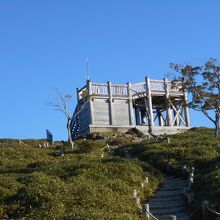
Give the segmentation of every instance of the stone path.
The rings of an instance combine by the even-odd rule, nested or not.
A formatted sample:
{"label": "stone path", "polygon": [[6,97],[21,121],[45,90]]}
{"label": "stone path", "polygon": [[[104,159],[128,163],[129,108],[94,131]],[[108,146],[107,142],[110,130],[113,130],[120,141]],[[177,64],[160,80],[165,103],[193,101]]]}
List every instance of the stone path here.
{"label": "stone path", "polygon": [[165,176],[164,182],[162,186],[158,189],[153,197],[147,202],[149,205],[150,211],[154,216],[160,220],[170,220],[169,215],[175,215],[177,220],[189,220],[191,219],[184,209],[183,198],[184,193],[184,189],[187,185],[187,181],[180,178],[176,178],[172,176]]}

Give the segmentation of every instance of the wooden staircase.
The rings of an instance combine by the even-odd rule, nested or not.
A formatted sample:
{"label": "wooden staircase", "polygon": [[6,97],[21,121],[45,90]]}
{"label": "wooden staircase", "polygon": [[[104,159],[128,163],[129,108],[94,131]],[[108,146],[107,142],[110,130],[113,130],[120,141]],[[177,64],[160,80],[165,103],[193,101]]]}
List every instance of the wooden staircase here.
{"label": "wooden staircase", "polygon": [[71,120],[71,132],[73,140],[76,139],[77,134],[79,131],[79,126],[80,128],[79,121],[79,115],[77,113],[79,106],[78,108],[78,103],[77,105],[74,112],[73,116]]}

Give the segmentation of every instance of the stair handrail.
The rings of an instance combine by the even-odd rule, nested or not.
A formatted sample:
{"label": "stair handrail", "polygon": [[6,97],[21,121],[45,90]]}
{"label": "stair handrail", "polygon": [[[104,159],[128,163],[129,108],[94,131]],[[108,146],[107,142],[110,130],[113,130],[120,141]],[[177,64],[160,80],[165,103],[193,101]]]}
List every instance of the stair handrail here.
{"label": "stair handrail", "polygon": [[155,217],[152,213],[149,212],[151,211],[147,211],[147,212],[153,220],[159,220],[159,219]]}
{"label": "stair handrail", "polygon": [[206,209],[211,213],[215,215],[220,216],[220,213],[213,209],[209,206],[209,202],[206,200],[204,200],[202,204],[203,211],[206,211],[203,209]]}
{"label": "stair handrail", "polygon": [[[144,209],[145,213],[144,212],[145,216],[150,215],[149,216],[148,219],[150,217],[154,220],[160,220],[154,216],[149,210],[150,209],[145,209],[147,208]],[[143,206],[146,205],[145,203]],[[149,206],[147,207],[149,208]],[[142,209],[143,209],[143,208],[142,207]],[[142,212],[143,212],[143,211],[142,210]],[[146,215],[146,214],[147,214],[148,215]]]}

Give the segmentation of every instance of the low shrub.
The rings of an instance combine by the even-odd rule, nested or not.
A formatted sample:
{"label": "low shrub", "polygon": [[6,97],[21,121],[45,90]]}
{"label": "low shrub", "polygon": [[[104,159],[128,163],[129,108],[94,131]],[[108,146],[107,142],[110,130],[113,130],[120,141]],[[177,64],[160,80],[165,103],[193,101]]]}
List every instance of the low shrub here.
{"label": "low shrub", "polygon": [[146,175],[150,180],[150,184],[138,192],[143,200],[150,197],[162,180],[162,175],[149,165],[135,160],[127,160],[119,157],[101,158],[106,142],[103,140],[91,141],[93,140],[77,140],[78,146],[76,150],[70,152],[70,146],[61,146],[66,148],[64,156],[60,156],[59,147],[40,148],[35,146],[36,143],[29,142],[29,145],[19,146],[9,146],[0,148],[0,159],[2,159],[2,163],[0,167],[0,216],[7,215],[9,219],[94,219],[143,219],[136,205],[132,195],[134,189],[139,189]]}

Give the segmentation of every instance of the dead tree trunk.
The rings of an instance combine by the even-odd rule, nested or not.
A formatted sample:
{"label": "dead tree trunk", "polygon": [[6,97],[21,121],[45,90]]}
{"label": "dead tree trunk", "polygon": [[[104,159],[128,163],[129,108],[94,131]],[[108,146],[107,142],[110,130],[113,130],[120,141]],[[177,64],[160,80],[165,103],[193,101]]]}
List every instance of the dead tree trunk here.
{"label": "dead tree trunk", "polygon": [[71,132],[71,119],[69,118],[67,120],[67,124],[68,136],[68,140],[70,143],[73,150],[74,148],[74,143]]}

